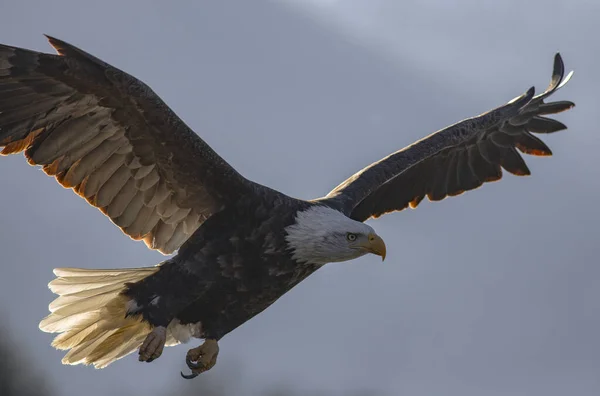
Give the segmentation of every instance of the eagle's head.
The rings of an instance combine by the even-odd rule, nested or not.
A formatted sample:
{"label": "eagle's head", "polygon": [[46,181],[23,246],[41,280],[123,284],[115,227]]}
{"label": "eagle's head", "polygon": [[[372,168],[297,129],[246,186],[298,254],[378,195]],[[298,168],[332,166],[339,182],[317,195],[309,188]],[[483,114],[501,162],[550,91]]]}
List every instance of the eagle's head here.
{"label": "eagle's head", "polygon": [[317,205],[306,210],[297,212],[295,223],[286,228],[287,235],[286,240],[292,253],[292,257],[298,261],[322,265],[328,263],[346,261],[371,253],[378,255],[385,259],[386,247],[384,242],[369,225],[353,220],[336,210],[325,206]]}

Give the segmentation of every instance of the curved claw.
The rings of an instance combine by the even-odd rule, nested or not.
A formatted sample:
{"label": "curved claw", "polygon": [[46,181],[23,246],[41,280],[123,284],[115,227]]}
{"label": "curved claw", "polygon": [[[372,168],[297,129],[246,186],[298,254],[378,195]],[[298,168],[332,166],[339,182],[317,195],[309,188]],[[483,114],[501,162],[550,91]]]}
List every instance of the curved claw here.
{"label": "curved claw", "polygon": [[187,365],[191,370],[198,369],[203,367],[203,364],[199,362],[195,362],[190,359],[190,357],[186,356],[186,363]]}
{"label": "curved claw", "polygon": [[190,379],[196,378],[199,374],[200,373],[192,372],[191,374],[187,375],[182,372],[180,372],[181,376],[185,379],[189,380]]}

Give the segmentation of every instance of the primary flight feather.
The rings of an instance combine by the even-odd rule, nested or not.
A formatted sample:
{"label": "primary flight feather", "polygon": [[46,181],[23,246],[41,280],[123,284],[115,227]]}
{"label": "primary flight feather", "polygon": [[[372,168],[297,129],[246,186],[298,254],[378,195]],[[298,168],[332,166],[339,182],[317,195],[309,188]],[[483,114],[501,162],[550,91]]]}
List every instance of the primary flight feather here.
{"label": "primary flight feather", "polygon": [[570,79],[572,73],[564,77],[564,66],[559,53],[555,57],[551,85],[537,97],[532,89],[502,106],[439,131],[359,171],[323,197],[310,201],[296,199],[244,178],[202,140],[145,84],[124,72],[61,40],[47,37],[59,55],[46,54],[0,44],[0,147],[3,155],[23,152],[31,165],[38,165],[65,187],[72,189],[111,219],[124,233],[165,254],[178,253],[155,267],[111,270],[57,269],[49,288],[59,296],[49,307],[51,312],[40,324],[41,330],[58,334],[52,344],[57,348],[67,350],[63,364],[85,363],[101,368],[139,349],[139,360],[149,362],[159,357],[164,347],[196,338],[206,339],[202,345],[189,351],[185,359],[194,376],[215,366],[219,349],[218,340],[263,310],[324,264],[354,259],[370,252],[385,258],[387,246],[364,220],[418,205],[425,196],[434,201],[465,192],[502,177],[502,169],[516,175],[529,175],[529,169],[520,154],[551,155],[550,149],[535,135],[559,131],[566,128],[561,122],[545,117],[574,107],[570,101],[544,102]]}

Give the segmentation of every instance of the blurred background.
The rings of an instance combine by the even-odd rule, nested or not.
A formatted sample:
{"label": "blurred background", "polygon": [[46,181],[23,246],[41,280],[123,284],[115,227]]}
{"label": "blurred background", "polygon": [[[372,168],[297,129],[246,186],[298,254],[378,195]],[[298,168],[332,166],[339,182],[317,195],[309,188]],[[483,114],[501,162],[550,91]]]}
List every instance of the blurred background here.
{"label": "blurred background", "polygon": [[370,222],[388,243],[388,260],[383,264],[374,257],[324,267],[279,300],[276,304],[223,339],[217,367],[193,381],[185,382],[178,377],[189,345],[169,348],[161,358],[148,366],[129,356],[104,370],[60,365],[63,353],[50,348],[52,337],[36,328],[53,297],[46,287],[55,267],[111,268],[155,265],[164,257],[127,238],[95,209],[17,156],[0,158],[0,320],[0,395],[148,395],[280,396],[487,395],[600,395],[600,302],[599,231],[600,172],[597,161],[600,144],[597,73],[600,62],[596,41],[600,19],[600,2],[590,0],[472,1],[428,0],[226,0],[162,1],[2,0],[0,16],[0,42],[50,52],[42,33],[50,34],[74,44],[145,81],[209,144],[247,177],[301,199],[321,196],[358,169],[436,130],[504,103],[534,84],[541,91],[549,82],[554,52],[561,51],[568,69],[575,69],[574,79],[552,98],[575,101],[578,107],[557,117],[570,129],[544,138],[555,154],[552,158],[526,157],[533,176],[520,179],[509,175],[478,190]]}

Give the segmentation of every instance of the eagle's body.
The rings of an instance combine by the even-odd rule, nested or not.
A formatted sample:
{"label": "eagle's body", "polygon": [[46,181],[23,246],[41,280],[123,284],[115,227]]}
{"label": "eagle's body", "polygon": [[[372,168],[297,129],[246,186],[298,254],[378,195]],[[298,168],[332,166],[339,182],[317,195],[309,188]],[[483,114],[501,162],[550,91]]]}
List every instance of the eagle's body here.
{"label": "eagle's body", "polygon": [[534,89],[491,111],[447,127],[367,167],[345,180],[325,197],[309,201],[296,199],[244,178],[202,140],[144,83],[83,51],[58,39],[48,38],[59,54],[51,55],[0,44],[0,148],[3,155],[23,152],[31,165],[38,165],[66,188],[71,188],[103,213],[126,234],[165,254],[178,253],[155,267],[104,270],[57,268],[50,289],[60,296],[50,304],[51,314],[40,323],[41,330],[59,334],[52,343],[56,348],[69,350],[62,362],[70,364],[83,363],[103,367],[139,348],[140,360],[149,362],[160,356],[164,346],[175,345],[193,337],[206,339],[204,344],[189,351],[186,361],[195,375],[212,367],[216,362],[219,339],[259,313],[318,268],[330,262],[346,261],[371,253],[386,257],[385,243],[364,220],[390,212],[416,207],[426,196],[433,201],[460,194],[502,177],[502,169],[516,175],[529,175],[529,169],[517,150],[532,155],[551,155],[550,149],[532,133],[552,133],[566,128],[562,123],[543,116],[571,109],[572,101],[544,102],[567,81],[561,56],[556,55],[551,83],[544,92],[534,97]]}
{"label": "eagle's body", "polygon": [[134,312],[141,313],[155,324],[166,326],[175,318],[182,325],[201,323],[201,338],[219,339],[263,310],[298,283],[321,266],[316,263],[299,262],[293,259],[286,238],[286,228],[294,224],[297,212],[310,208],[311,204],[274,193],[260,199],[243,200],[209,218],[181,247],[176,255],[162,264],[156,273],[129,287],[126,293],[140,307]]}

